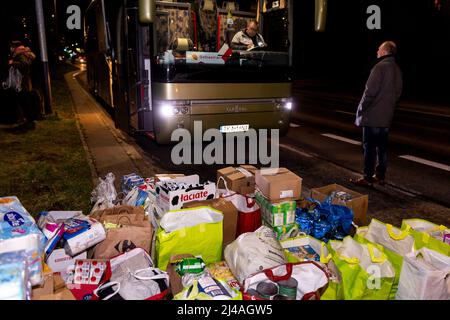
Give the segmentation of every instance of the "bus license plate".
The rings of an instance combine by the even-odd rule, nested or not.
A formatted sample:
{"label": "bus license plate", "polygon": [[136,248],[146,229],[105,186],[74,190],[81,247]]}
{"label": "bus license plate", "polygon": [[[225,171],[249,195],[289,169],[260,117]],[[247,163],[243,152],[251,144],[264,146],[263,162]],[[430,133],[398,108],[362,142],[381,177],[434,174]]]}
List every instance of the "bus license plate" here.
{"label": "bus license plate", "polygon": [[249,130],[249,125],[247,124],[243,125],[237,125],[221,126],[220,128],[220,132],[223,133],[232,133],[241,132],[245,132]]}

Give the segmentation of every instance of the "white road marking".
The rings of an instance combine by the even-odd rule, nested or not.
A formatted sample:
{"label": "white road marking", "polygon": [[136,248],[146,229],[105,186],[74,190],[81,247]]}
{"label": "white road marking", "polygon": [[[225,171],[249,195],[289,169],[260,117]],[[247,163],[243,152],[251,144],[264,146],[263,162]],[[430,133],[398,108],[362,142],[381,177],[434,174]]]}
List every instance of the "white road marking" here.
{"label": "white road marking", "polygon": [[292,128],[297,128],[302,126],[297,124],[291,123],[290,124],[291,129]]}
{"label": "white road marking", "polygon": [[326,133],[328,134],[320,134],[323,136],[333,139],[341,141],[355,145],[361,145],[361,142],[350,139],[336,135]]}
{"label": "white road marking", "polygon": [[303,152],[296,148],[288,145],[283,144],[279,144],[279,146],[283,149],[285,149],[300,155],[308,158],[312,158],[313,156],[307,153]]}
{"label": "white road marking", "polygon": [[399,108],[399,110],[412,113],[422,114],[427,115],[431,115],[441,117],[450,118],[450,115],[442,114],[431,112],[419,111],[411,109],[405,108]]}
{"label": "white road marking", "polygon": [[449,171],[450,171],[450,166],[432,161],[409,155],[403,155],[398,157],[401,158],[412,161],[429,166],[437,168],[442,170]]}
{"label": "white road marking", "polygon": [[355,116],[355,113],[338,110],[334,110],[334,112],[345,114],[346,114],[350,115]]}

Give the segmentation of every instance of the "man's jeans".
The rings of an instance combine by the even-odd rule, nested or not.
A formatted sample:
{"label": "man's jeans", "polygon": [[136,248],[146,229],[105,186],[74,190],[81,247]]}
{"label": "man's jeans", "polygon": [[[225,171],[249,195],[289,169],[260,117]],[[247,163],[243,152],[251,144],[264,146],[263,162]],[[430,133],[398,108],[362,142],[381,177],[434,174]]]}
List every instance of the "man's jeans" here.
{"label": "man's jeans", "polygon": [[363,127],[363,140],[364,162],[364,178],[369,181],[373,181],[373,177],[375,173],[378,179],[384,180],[387,167],[387,146],[388,140],[389,128],[373,127]]}

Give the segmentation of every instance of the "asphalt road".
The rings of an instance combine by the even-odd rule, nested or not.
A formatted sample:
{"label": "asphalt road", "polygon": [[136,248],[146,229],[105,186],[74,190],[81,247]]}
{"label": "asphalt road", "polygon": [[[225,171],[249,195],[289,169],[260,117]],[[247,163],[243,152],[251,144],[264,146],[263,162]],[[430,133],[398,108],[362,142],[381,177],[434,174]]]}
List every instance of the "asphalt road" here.
{"label": "asphalt road", "polygon": [[[354,186],[348,181],[362,172],[362,154],[358,129],[352,125],[353,115],[350,115],[349,104],[345,110],[335,106],[345,105],[342,101],[328,102],[328,106],[341,112],[322,112],[326,105],[314,99],[307,104],[305,95],[302,101],[301,109],[294,110],[289,135],[280,139],[280,166],[288,168],[303,178],[302,196],[306,197],[310,196],[310,189],[336,183],[369,196],[369,207],[368,218],[376,218],[388,223],[400,226],[403,218],[423,218],[439,224],[450,225],[450,164],[447,157],[441,155],[435,150],[427,150],[423,148],[414,148],[396,138],[389,151],[390,162],[387,176],[388,184],[384,187],[377,186],[372,189]],[[144,157],[152,164],[154,170],[163,173],[199,174],[202,180],[216,181],[216,170],[226,165],[174,165],[171,155],[173,146],[160,146],[146,136],[139,135],[126,138],[126,143],[135,144]],[[445,125],[430,123],[429,134],[434,130],[443,130],[435,134],[436,141],[446,136]],[[415,137],[412,142],[417,145],[429,143],[425,138],[420,139]],[[402,133],[399,129],[397,136],[402,137]],[[423,163],[421,159],[432,161]],[[338,114],[342,114],[342,118],[338,118]]]}

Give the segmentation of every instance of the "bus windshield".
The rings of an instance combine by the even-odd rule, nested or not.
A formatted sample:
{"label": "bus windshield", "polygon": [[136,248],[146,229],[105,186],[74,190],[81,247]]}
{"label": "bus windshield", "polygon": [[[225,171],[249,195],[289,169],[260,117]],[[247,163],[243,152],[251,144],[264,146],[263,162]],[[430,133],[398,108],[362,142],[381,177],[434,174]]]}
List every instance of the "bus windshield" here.
{"label": "bus windshield", "polygon": [[291,80],[290,72],[291,60],[291,36],[290,27],[292,16],[289,12],[289,1],[270,1],[246,0],[238,1],[202,0],[200,1],[156,2],[155,38],[154,45],[155,59],[154,80],[159,82],[287,82]]}

